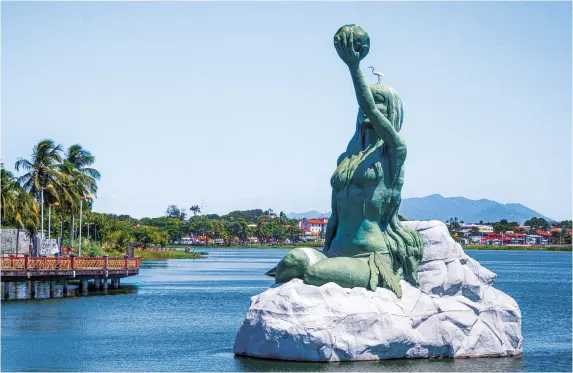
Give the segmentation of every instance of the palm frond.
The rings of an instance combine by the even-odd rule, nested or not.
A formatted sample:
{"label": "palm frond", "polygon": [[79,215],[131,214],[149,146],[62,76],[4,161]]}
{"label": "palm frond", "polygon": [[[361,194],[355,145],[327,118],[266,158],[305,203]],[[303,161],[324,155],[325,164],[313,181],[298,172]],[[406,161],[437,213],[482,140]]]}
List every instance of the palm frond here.
{"label": "palm frond", "polygon": [[15,164],[15,169],[16,171],[20,171],[20,169],[28,171],[34,169],[34,166],[29,160],[21,158],[18,158]]}

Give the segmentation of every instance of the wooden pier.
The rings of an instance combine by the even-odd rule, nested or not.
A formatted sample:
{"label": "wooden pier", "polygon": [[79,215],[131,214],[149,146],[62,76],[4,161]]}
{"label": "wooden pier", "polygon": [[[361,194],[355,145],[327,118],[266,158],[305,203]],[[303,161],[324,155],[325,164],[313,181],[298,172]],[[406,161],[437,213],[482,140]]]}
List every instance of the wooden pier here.
{"label": "wooden pier", "polygon": [[120,278],[138,275],[140,261],[138,257],[132,258],[126,256],[122,258],[110,258],[106,255],[102,257],[77,257],[72,255],[61,257],[32,257],[28,255],[20,256],[1,256],[1,280],[3,284],[4,300],[9,299],[9,282],[28,282],[27,287],[31,298],[35,297],[38,282],[50,282],[50,297],[54,297],[56,281],[63,282],[63,297],[67,296],[68,280],[79,280],[79,287],[83,295],[88,295],[88,281],[92,279],[95,289],[102,289],[107,292],[109,281],[114,288],[120,288]]}

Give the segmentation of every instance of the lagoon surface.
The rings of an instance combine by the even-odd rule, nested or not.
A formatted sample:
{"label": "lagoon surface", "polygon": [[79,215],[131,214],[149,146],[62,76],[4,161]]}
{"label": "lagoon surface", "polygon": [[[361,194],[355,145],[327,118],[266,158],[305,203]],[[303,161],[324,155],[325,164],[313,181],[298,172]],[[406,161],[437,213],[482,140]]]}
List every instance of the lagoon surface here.
{"label": "lagoon surface", "polygon": [[140,275],[123,280],[121,293],[61,299],[2,301],[1,318],[1,370],[7,371],[459,371],[572,371],[572,252],[509,251],[466,251],[470,255],[498,275],[494,286],[513,297],[521,308],[523,319],[524,355],[519,357],[482,359],[396,360],[377,362],[323,364],[270,361],[234,357],[232,351],[235,335],[243,320],[250,303],[250,297],[267,289],[273,280],[263,274],[273,267],[288,250],[280,249],[209,249],[209,259],[192,260],[148,261],[142,264]]}

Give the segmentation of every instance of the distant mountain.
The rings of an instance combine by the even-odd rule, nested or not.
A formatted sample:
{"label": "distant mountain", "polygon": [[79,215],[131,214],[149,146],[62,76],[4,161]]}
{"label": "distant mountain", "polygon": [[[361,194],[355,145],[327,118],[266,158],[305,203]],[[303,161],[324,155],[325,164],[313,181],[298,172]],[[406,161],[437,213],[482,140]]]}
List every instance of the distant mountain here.
{"label": "distant mountain", "polygon": [[318,211],[314,210],[309,211],[301,213],[297,213],[291,212],[292,213],[287,213],[287,217],[290,219],[296,219],[300,220],[305,218],[308,219],[316,219],[324,217],[330,217],[330,212],[326,213],[322,213]]}
{"label": "distant mountain", "polygon": [[401,204],[400,213],[403,217],[409,220],[438,220],[445,221],[452,217],[457,217],[458,221],[473,222],[473,223],[481,221],[488,222],[494,222],[503,219],[510,221],[516,221],[520,224],[533,217],[545,218],[548,222],[553,220],[525,206],[515,203],[502,204],[495,201],[484,199],[476,200],[472,200],[462,197],[453,197],[447,198],[437,194],[419,198],[409,198],[403,199]]}
{"label": "distant mountain", "polygon": [[[444,197],[438,194],[428,196],[419,198],[406,198],[402,200],[400,211],[400,215],[409,220],[440,220],[444,222],[450,218],[458,217],[458,221],[463,221],[469,223],[476,223],[480,221],[489,222],[495,222],[504,219],[511,221],[516,221],[520,224],[533,217],[543,218],[549,221],[553,220],[523,205],[516,203],[501,204],[495,201],[485,199],[473,200],[462,197]],[[329,217],[331,212],[323,213],[314,210],[303,213],[288,213],[287,217],[294,219]]]}

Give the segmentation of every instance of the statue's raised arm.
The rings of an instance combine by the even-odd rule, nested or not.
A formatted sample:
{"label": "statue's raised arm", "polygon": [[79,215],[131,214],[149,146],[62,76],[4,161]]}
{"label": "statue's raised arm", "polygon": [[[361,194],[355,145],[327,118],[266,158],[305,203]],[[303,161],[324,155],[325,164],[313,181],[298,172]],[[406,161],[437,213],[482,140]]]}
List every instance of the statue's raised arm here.
{"label": "statue's raised arm", "polygon": [[400,120],[393,122],[399,122],[401,127],[402,108],[397,95],[390,95],[392,97],[388,97],[382,92],[373,92],[367,84],[360,68],[360,62],[368,53],[370,46],[368,36],[360,26],[354,25],[348,25],[340,28],[334,37],[334,46],[339,56],[348,66],[352,79],[358,103],[361,111],[364,116],[366,126],[371,126],[387,145],[388,150],[395,153],[397,165],[401,166],[405,160],[406,152],[405,144],[398,133],[399,128],[396,128],[388,118],[391,115],[399,116]]}

